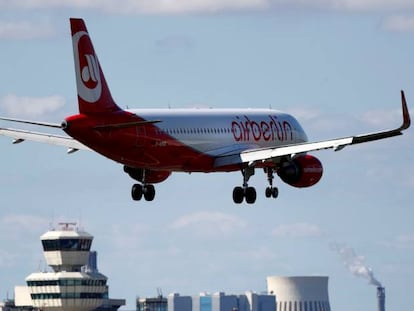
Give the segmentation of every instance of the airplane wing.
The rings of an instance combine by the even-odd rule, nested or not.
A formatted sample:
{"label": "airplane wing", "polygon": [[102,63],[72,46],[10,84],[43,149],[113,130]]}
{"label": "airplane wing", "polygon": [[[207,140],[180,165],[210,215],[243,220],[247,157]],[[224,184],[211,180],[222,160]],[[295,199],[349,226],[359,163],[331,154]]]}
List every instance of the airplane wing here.
{"label": "airplane wing", "polygon": [[276,147],[252,149],[242,151],[237,158],[235,155],[231,158],[226,156],[227,161],[224,159],[216,158],[216,166],[222,165],[222,163],[229,164],[252,163],[259,161],[270,161],[279,157],[303,153],[325,149],[332,149],[336,151],[342,150],[345,146],[368,142],[387,138],[395,136],[402,135],[402,131],[409,128],[411,122],[409,113],[406,102],[405,96],[403,91],[401,91],[403,122],[399,128],[354,136],[316,142],[305,143]]}
{"label": "airplane wing", "polygon": [[38,142],[51,144],[53,145],[64,146],[68,148],[68,153],[72,153],[78,150],[91,150],[89,148],[78,141],[68,136],[55,135],[51,134],[41,133],[16,129],[8,128],[0,128],[0,135],[1,135],[13,138],[13,143],[15,144],[20,143],[26,140]]}

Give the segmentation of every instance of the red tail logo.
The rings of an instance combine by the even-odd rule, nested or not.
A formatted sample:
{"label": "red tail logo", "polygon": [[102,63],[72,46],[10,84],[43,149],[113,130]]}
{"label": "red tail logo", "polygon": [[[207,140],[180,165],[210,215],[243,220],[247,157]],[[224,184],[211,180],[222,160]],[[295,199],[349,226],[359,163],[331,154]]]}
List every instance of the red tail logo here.
{"label": "red tail logo", "polygon": [[79,19],[71,19],[72,37],[77,88],[79,104],[79,111],[82,113],[93,113],[110,112],[120,110],[113,100],[106,82],[100,65],[90,38],[83,20]]}
{"label": "red tail logo", "polygon": [[87,32],[81,31],[76,33],[73,37],[74,59],[78,93],[79,97],[85,101],[91,103],[95,103],[100,99],[102,92],[102,86],[99,65],[97,58],[92,47],[92,51],[87,51],[79,49],[81,40],[86,41],[82,45],[84,48],[88,46],[87,42],[90,42],[89,36]]}

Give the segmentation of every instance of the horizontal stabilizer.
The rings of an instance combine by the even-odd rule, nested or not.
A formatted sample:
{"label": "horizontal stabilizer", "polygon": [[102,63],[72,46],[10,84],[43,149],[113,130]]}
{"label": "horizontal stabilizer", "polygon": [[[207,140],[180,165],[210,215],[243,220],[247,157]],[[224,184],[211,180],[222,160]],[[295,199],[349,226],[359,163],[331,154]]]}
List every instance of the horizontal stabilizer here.
{"label": "horizontal stabilizer", "polygon": [[0,120],[8,121],[12,122],[28,124],[32,125],[36,125],[48,127],[57,128],[61,129],[62,128],[61,124],[51,123],[45,122],[41,122],[28,120],[16,119],[0,117]]}
{"label": "horizontal stabilizer", "polygon": [[13,144],[24,142],[26,140],[60,146],[64,146],[70,149],[77,150],[90,150],[89,148],[78,141],[70,137],[66,136],[48,134],[44,133],[40,133],[22,130],[6,128],[0,128],[0,135],[13,138]]}

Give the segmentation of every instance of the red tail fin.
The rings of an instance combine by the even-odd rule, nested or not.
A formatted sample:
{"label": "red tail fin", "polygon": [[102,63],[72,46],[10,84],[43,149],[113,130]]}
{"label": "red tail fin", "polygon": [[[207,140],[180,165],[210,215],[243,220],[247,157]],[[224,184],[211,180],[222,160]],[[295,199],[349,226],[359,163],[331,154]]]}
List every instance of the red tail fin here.
{"label": "red tail fin", "polygon": [[98,59],[91,40],[87,31],[86,25],[82,19],[77,19],[71,18],[70,21],[71,27],[74,58],[79,108],[79,112],[85,114],[91,114],[113,112],[120,109],[113,100]]}

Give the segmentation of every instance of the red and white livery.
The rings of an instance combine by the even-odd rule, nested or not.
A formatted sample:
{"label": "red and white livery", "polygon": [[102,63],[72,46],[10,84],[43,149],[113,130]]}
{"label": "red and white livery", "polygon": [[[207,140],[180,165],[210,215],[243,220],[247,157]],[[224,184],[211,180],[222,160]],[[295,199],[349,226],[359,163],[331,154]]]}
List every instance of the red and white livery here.
{"label": "red and white livery", "polygon": [[161,182],[168,178],[172,172],[220,172],[241,171],[243,178],[241,185],[233,189],[233,201],[240,204],[244,200],[250,204],[256,201],[256,189],[248,185],[249,178],[254,174],[256,168],[263,169],[270,184],[265,190],[266,197],[277,198],[279,189],[273,185],[273,177],[275,173],[286,183],[295,187],[308,187],[314,185],[321,179],[323,171],[321,162],[307,152],[331,148],[337,151],[349,145],[372,141],[400,135],[410,126],[410,118],[403,92],[401,90],[403,122],[399,128],[367,134],[309,143],[307,137],[299,122],[292,115],[269,109],[147,109],[123,110],[115,102],[112,97],[83,19],[70,19],[79,109],[79,114],[67,117],[61,124],[57,124],[6,118],[2,120],[59,128],[66,132],[69,136],[61,136],[7,128],[0,128],[0,134],[14,138],[14,143],[30,140],[64,146],[68,147],[68,154],[80,150],[91,150],[124,165],[124,171],[138,182],[132,186],[132,199],[137,200],[144,198],[149,201],[154,200],[155,190],[153,184]]}

